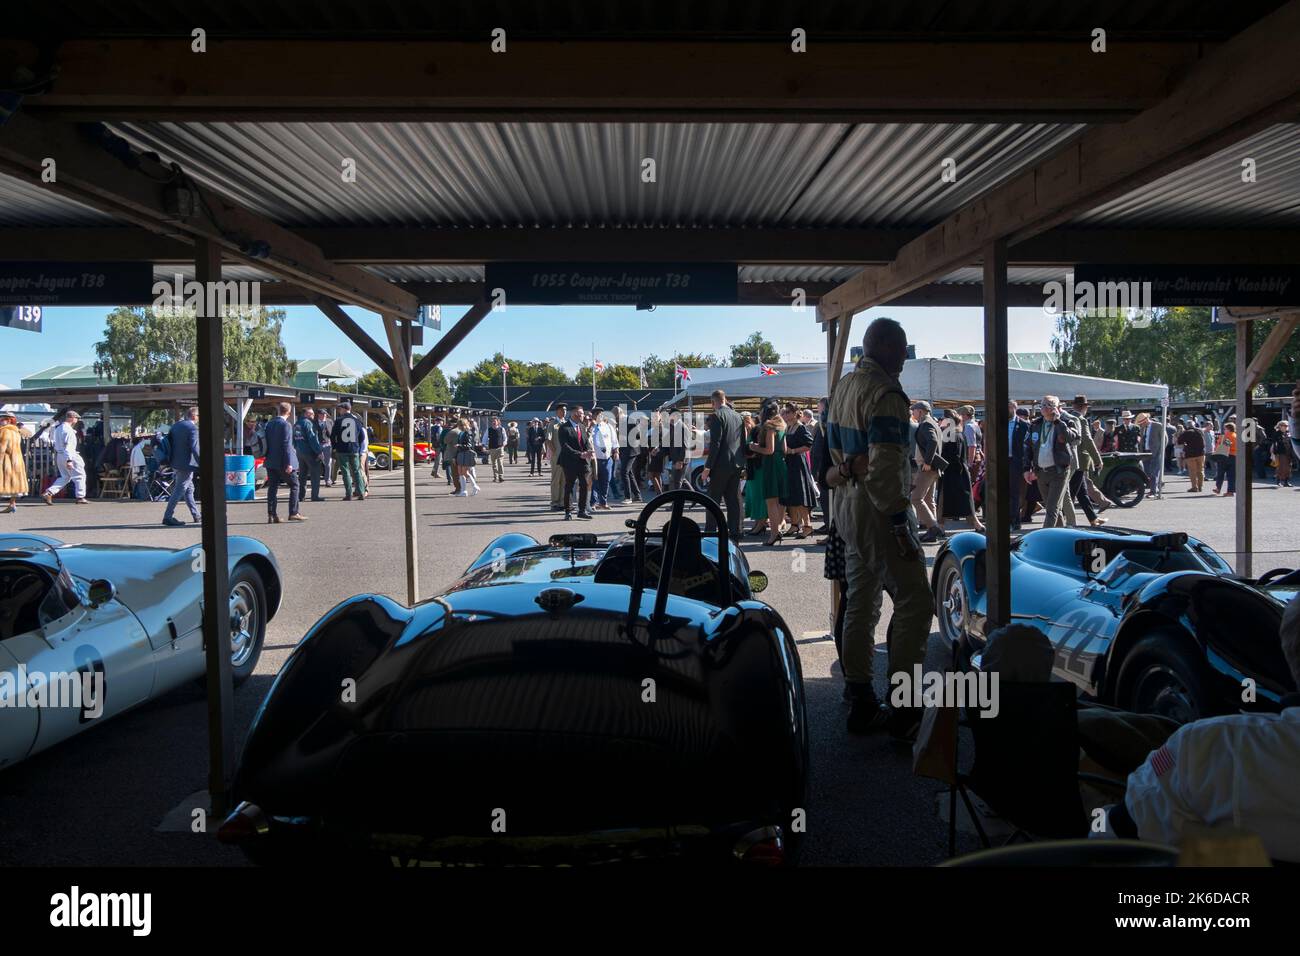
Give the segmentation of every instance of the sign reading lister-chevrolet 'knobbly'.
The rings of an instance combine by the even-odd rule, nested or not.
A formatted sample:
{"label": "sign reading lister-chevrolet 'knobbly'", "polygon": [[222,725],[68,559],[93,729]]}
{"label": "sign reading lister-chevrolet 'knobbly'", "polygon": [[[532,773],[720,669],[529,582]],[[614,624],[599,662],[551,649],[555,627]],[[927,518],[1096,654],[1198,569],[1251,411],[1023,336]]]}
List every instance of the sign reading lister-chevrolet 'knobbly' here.
{"label": "sign reading lister-chevrolet 'knobbly'", "polygon": [[1075,286],[1090,283],[1096,286],[1121,284],[1128,286],[1135,284],[1150,290],[1150,306],[1161,307],[1184,306],[1231,306],[1256,307],[1300,305],[1300,265],[1125,265],[1079,264],[1073,269]]}
{"label": "sign reading lister-chevrolet 'knobbly'", "polygon": [[0,261],[0,306],[58,306],[139,304],[151,301],[150,291],[153,281],[151,264],[138,262],[94,262]]}
{"label": "sign reading lister-chevrolet 'knobbly'", "polygon": [[485,283],[490,298],[502,290],[507,304],[622,304],[626,305],[733,304],[737,302],[737,266],[733,263],[585,263],[508,262],[486,264]]}

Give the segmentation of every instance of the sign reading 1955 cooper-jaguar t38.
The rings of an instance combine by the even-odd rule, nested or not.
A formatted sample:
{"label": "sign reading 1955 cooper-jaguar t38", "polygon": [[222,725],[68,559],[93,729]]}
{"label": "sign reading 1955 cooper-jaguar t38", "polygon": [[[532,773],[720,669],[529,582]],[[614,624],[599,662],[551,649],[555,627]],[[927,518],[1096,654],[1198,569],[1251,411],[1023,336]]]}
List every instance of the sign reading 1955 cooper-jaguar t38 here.
{"label": "sign reading 1955 cooper-jaguar t38", "polygon": [[485,282],[489,297],[503,295],[508,304],[613,304],[636,305],[735,304],[737,300],[737,266],[733,263],[573,263],[512,262],[486,264]]}

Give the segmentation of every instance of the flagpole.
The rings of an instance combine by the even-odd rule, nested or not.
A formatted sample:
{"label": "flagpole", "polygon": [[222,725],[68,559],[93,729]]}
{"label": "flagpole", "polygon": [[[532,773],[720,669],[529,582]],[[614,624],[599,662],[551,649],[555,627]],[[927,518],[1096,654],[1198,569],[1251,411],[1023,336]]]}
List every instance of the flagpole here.
{"label": "flagpole", "polygon": [[592,346],[591,379],[592,377],[592,408],[596,406],[597,397],[596,392],[596,372],[595,363],[594,340]]}
{"label": "flagpole", "polygon": [[507,405],[507,376],[506,367],[509,363],[506,359],[503,345],[501,369],[502,373],[502,412],[504,416]]}

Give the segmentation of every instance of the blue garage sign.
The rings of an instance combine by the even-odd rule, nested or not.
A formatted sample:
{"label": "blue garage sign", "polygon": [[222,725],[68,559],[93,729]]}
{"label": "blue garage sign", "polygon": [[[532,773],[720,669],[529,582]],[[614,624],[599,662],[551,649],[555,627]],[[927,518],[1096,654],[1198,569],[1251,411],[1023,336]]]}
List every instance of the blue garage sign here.
{"label": "blue garage sign", "polygon": [[152,264],[145,262],[94,262],[0,261],[0,306],[61,306],[138,304],[152,302]]}
{"label": "blue garage sign", "polygon": [[554,304],[689,305],[732,304],[737,303],[737,266],[733,263],[585,263],[510,262],[486,264],[485,285],[489,301],[504,291],[505,304]]}
{"label": "blue garage sign", "polygon": [[0,327],[5,327],[42,333],[42,320],[43,312],[41,306],[24,305],[22,306],[0,306]]}
{"label": "blue garage sign", "polygon": [[1149,285],[1151,301],[1143,306],[1167,307],[1178,306],[1218,306],[1263,307],[1300,305],[1300,265],[1114,265],[1080,264],[1074,268],[1074,284],[1078,288],[1083,282]]}

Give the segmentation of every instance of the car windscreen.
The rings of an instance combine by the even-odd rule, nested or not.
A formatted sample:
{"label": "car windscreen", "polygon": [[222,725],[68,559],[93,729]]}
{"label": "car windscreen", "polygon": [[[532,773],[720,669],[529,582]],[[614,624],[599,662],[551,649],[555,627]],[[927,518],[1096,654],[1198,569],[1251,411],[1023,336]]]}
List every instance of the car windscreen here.
{"label": "car windscreen", "polygon": [[1190,552],[1181,550],[1160,550],[1135,548],[1123,550],[1117,558],[1125,560],[1143,570],[1158,573],[1166,573],[1189,570],[1202,571],[1206,570],[1205,563],[1196,555]]}

